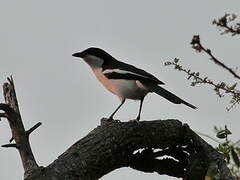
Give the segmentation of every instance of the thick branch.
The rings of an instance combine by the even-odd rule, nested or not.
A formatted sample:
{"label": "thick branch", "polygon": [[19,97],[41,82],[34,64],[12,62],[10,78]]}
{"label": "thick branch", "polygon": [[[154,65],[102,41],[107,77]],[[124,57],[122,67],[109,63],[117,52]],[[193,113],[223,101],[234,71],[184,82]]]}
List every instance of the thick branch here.
{"label": "thick branch", "polygon": [[6,104],[0,104],[0,110],[4,111],[4,113],[1,113],[1,117],[3,117],[7,118],[11,129],[12,135],[12,137],[10,141],[15,140],[15,144],[8,144],[1,146],[4,147],[13,147],[17,148],[21,157],[22,163],[25,171],[24,176],[26,177],[35,170],[37,170],[38,166],[36,162],[30,146],[28,134],[29,136],[30,132],[26,132],[22,121],[18,105],[15,89],[12,77],[7,79],[9,82],[3,84],[3,89],[5,101]]}
{"label": "thick branch", "polygon": [[[159,120],[157,121],[141,121],[140,123],[128,122],[109,122],[97,127],[86,136],[77,142],[50,165],[38,173],[28,177],[27,180],[62,180],[66,179],[71,180],[94,180],[99,178],[115,169],[123,167],[130,167],[145,172],[156,172],[160,174],[165,174],[177,177],[181,177],[190,180],[202,180],[206,173],[209,163],[213,160],[218,162],[220,173],[222,180],[229,180],[233,179],[230,172],[226,168],[225,162],[216,150],[209,145],[187,127],[177,120]],[[172,156],[172,158],[160,159],[164,155]],[[198,164],[194,162],[197,160]],[[143,149],[142,151],[138,149]]]}

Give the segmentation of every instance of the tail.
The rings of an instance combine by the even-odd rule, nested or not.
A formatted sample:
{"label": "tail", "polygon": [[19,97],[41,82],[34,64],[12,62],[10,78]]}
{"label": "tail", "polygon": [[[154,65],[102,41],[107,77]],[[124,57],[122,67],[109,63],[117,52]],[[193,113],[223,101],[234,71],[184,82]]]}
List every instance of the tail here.
{"label": "tail", "polygon": [[173,103],[178,104],[184,104],[194,109],[198,108],[193,105],[183,100],[172,93],[161,87],[157,85],[153,84],[148,84],[146,85],[150,91],[154,92],[168,100]]}

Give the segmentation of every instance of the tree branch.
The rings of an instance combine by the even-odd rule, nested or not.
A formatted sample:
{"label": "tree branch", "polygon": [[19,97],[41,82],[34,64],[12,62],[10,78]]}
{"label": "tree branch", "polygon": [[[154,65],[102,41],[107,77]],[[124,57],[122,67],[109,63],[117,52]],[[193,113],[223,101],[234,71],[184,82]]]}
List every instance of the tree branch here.
{"label": "tree branch", "polygon": [[198,35],[194,35],[196,36],[193,36],[191,43],[190,43],[195,50],[199,52],[203,51],[210,56],[210,60],[211,60],[218,65],[223,68],[230,72],[234,77],[240,79],[240,76],[233,71],[232,68],[230,68],[223,63],[214,56],[213,55],[210,49],[207,49],[203,46],[202,45],[200,41],[200,36]]}
{"label": "tree branch", "polygon": [[12,77],[10,77],[9,79],[8,77],[8,82],[4,83],[3,88],[4,96],[5,100],[5,104],[1,103],[0,106],[0,110],[5,111],[1,115],[5,117],[8,121],[11,129],[12,135],[10,142],[14,140],[15,140],[15,144],[10,144],[2,145],[2,147],[14,147],[18,149],[22,162],[24,169],[24,177],[26,177],[34,171],[38,169],[39,168],[37,164],[31,149],[29,141],[28,132],[26,132],[23,124],[19,109],[15,90],[14,83]]}
{"label": "tree branch", "polygon": [[107,119],[101,119],[101,125],[94,129],[86,136],[74,144],[66,151],[61,155],[52,163],[46,167],[39,167],[36,162],[31,149],[29,141],[29,134],[42,124],[38,123],[27,131],[25,131],[19,111],[17,103],[16,95],[12,78],[8,82],[4,84],[4,92],[6,104],[0,104],[0,110],[7,114],[7,118],[12,132],[12,136],[16,143],[3,145],[3,147],[12,147],[17,148],[20,154],[25,172],[25,180],[93,180],[98,179],[110,172],[118,168],[125,167],[130,167],[137,170],[145,172],[156,172],[159,174],[165,174],[171,176],[184,178],[186,180],[202,180],[205,176],[211,163],[216,162],[219,172],[221,180],[234,180],[222,156],[213,148],[209,145],[190,129],[187,125],[183,125],[179,120],[170,120],[142,121],[138,123],[134,122],[126,122],[110,121]]}
{"label": "tree branch", "polygon": [[[209,145],[190,129],[187,125],[183,125],[179,120],[158,120],[156,121],[142,121],[138,123],[130,122],[115,122],[107,121],[93,130],[86,136],[77,142],[72,146],[55,161],[37,174],[28,177],[27,180],[53,180],[55,179],[62,180],[66,179],[71,180],[93,180],[98,179],[117,168],[128,167],[145,172],[155,172],[172,176],[185,178],[187,180],[201,180],[205,177],[209,164],[214,161],[218,166],[222,180],[233,180],[231,173],[227,168],[222,156],[213,148]],[[161,156],[168,155],[168,159]]]}

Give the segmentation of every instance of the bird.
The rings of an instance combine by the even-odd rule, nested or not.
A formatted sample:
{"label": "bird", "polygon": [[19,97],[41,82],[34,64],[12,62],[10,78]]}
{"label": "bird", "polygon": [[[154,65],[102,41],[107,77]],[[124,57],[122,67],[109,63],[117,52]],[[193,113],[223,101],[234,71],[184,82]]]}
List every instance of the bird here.
{"label": "bird", "polygon": [[145,97],[148,93],[155,93],[161,96],[171,102],[175,104],[183,104],[191,108],[196,109],[196,107],[175,95],[162,87],[160,86],[165,84],[154,76],[146,71],[129,64],[122,62],[118,60],[108,53],[100,48],[94,47],[90,47],[82,51],[71,55],[75,57],[81,58],[89,65],[96,77],[107,90],[114,94],[119,98],[121,102],[120,104],[109,117],[108,119],[114,120],[114,116],[123,104],[125,103],[126,99],[139,100],[140,104],[139,110],[137,116],[135,120],[138,121],[140,120],[143,102]]}

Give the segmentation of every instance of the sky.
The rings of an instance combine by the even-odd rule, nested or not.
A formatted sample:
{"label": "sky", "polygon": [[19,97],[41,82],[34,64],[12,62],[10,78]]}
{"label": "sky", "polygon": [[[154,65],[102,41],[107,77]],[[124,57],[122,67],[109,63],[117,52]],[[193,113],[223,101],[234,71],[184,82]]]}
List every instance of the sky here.
{"label": "sky", "polygon": [[[164,62],[176,58],[180,58],[180,63],[186,67],[198,72],[217,82],[221,80],[232,83],[237,82],[230,74],[210,61],[207,55],[196,53],[189,44],[193,35],[199,34],[203,44],[207,47],[228,66],[233,67],[239,66],[239,37],[232,37],[228,35],[221,36],[219,30],[211,24],[213,19],[221,17],[226,13],[234,13],[239,14],[240,1],[236,0],[225,1],[213,0],[194,1],[190,0],[179,1],[167,0],[158,1],[136,0],[129,1],[125,0],[119,1],[108,0],[96,1],[71,0],[67,1],[48,0],[34,1],[27,0],[23,1],[12,0],[8,1],[1,0],[0,19],[1,24],[0,33],[0,84],[3,84],[8,76],[13,75],[23,121],[27,130],[39,121],[44,124],[30,136],[31,144],[36,159],[39,165],[44,166],[48,165],[74,143],[83,137],[100,123],[101,117],[108,117],[120,103],[117,97],[105,90],[93,75],[89,67],[82,61],[71,56],[72,54],[93,46],[102,48],[118,59],[144,69],[153,74],[166,84],[165,88],[198,107],[196,111],[183,105],[175,105],[154,94],[148,95],[145,99],[142,114],[142,120],[173,119],[178,119],[184,123],[188,123],[192,129],[213,136],[213,125],[223,126],[226,124],[233,133],[232,140],[236,140],[240,137],[239,106],[227,113],[226,108],[229,104],[230,97],[218,98],[209,86],[192,87],[184,74],[176,71],[172,68],[164,66]],[[16,180],[23,178],[23,170],[19,155],[15,149],[8,149],[0,148],[0,179]],[[143,180],[151,178],[152,180],[159,179],[169,180],[176,179],[165,176],[160,176],[155,173],[147,174],[127,168],[121,168],[110,173],[100,179],[105,180],[136,179]],[[139,102],[129,100],[117,114],[116,118],[125,121],[135,118],[138,110]],[[10,130],[7,121],[3,120],[0,123],[0,144],[6,144],[11,137]],[[205,138],[210,144],[217,144]],[[0,99],[3,103],[3,97],[1,92]]]}

